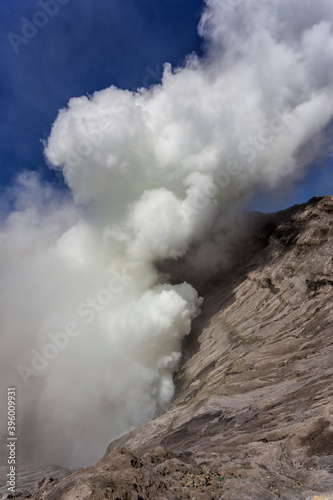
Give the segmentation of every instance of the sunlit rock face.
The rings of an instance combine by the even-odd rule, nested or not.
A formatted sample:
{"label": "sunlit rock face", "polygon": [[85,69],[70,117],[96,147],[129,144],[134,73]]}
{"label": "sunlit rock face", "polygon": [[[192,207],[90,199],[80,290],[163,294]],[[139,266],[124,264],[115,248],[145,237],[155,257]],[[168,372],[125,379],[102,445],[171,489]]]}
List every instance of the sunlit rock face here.
{"label": "sunlit rock face", "polygon": [[[251,239],[245,241],[232,269],[221,271],[198,288],[205,300],[202,315],[195,320],[191,334],[185,341],[183,364],[176,378],[177,394],[170,409],[167,413],[120,440],[122,445],[132,449],[147,451],[160,443],[173,451],[191,452],[196,461],[210,468],[222,468],[226,472],[224,499],[244,498],[259,499],[276,498],[311,499],[322,492],[332,492],[333,438],[333,343],[332,336],[333,264],[332,253],[333,231],[333,197],[327,196],[276,214],[257,216],[258,229]],[[120,445],[118,441],[109,446],[109,451]]]}

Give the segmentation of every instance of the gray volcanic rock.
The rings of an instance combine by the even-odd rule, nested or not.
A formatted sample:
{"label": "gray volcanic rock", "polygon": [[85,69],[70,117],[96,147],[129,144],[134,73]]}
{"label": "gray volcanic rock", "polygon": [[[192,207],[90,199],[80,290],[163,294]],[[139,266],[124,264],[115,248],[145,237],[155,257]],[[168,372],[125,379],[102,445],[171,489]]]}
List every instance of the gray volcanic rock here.
{"label": "gray volcanic rock", "polygon": [[46,485],[32,498],[59,499],[181,499],[260,500],[276,499],[333,500],[333,259],[332,253],[333,231],[333,197],[327,196],[276,214],[252,216],[257,228],[256,236],[243,243],[232,268],[222,271],[198,288],[205,300],[202,313],[194,322],[192,331],[184,343],[183,363],[175,379],[177,391],[170,409],[164,414],[109,445],[105,457],[86,469]]}
{"label": "gray volcanic rock", "polygon": [[0,465],[0,482],[1,486],[0,491],[0,496],[1,500],[4,498],[30,498],[32,493],[27,493],[35,490],[41,481],[44,483],[46,477],[51,477],[54,479],[59,479],[73,472],[56,465],[40,465],[32,463],[28,464],[18,462],[16,466],[17,470],[16,484],[17,492],[22,492],[17,494],[8,494],[7,483],[8,465]]}
{"label": "gray volcanic rock", "polygon": [[121,500],[126,499],[141,500],[145,499],[164,500],[175,500],[179,498],[191,500],[195,491],[195,498],[199,500],[208,500],[218,497],[222,490],[223,478],[217,474],[205,470],[184,454],[175,454],[159,446],[154,450],[141,456],[123,448],[119,448],[96,462],[89,468],[80,470],[61,480],[47,480],[40,485],[38,493],[29,498],[35,499],[56,500],[64,499],[68,500],[103,499]]}

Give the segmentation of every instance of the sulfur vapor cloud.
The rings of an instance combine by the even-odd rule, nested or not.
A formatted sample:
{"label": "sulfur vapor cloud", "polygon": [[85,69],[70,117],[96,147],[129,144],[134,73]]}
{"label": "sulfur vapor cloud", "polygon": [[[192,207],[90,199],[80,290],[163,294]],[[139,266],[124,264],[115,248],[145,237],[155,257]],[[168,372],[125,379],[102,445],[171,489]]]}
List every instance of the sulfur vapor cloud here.
{"label": "sulfur vapor cloud", "polygon": [[158,271],[158,264],[169,259],[180,259],[196,244],[199,269],[215,260],[213,238],[235,209],[247,201],[255,188],[275,190],[299,176],[325,146],[325,131],[333,116],[333,5],[331,0],[310,1],[298,0],[208,0],[198,28],[206,46],[204,58],[191,54],[180,69],[165,65],[162,83],[132,92],[111,87],[87,97],[73,98],[59,113],[44,149],[49,166],[61,170],[73,196],[61,196],[34,175],[23,173],[8,195],[15,207],[2,223],[0,248],[1,276],[1,379],[4,385],[0,401],[5,401],[7,386],[17,385],[19,408],[20,449],[23,458],[75,467],[87,465],[102,455],[108,443],[165,410],[174,396],[173,375],[180,362],[182,340],[190,331],[192,319],[199,314],[202,301],[190,283],[168,284],[168,276]]}

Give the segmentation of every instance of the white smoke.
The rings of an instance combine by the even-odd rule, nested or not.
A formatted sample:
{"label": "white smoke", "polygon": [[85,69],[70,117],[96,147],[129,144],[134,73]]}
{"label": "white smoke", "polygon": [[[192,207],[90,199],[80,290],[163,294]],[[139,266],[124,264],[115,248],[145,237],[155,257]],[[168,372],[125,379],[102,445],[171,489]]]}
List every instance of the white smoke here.
{"label": "white smoke", "polygon": [[182,338],[189,333],[192,319],[199,313],[201,301],[190,284],[169,285],[154,265],[166,259],[177,259],[185,255],[194,243],[199,245],[200,260],[214,260],[211,236],[230,215],[234,206],[245,200],[258,185],[275,190],[285,179],[298,176],[318,151],[325,129],[333,116],[333,6],[330,0],[319,0],[304,4],[304,0],[227,1],[207,0],[199,30],[206,43],[206,55],[201,59],[191,55],[182,69],[165,65],[162,83],[133,93],[111,87],[88,97],[71,99],[67,108],[60,111],[45,149],[47,159],[53,167],[61,169],[74,200],[61,199],[32,175],[21,175],[16,194],[16,208],[3,224],[0,250],[3,312],[1,323],[2,346],[1,377],[5,384],[18,386],[21,451],[32,458],[72,466],[85,465],[102,455],[109,442],[166,409],[173,395],[173,374],[179,363]]}

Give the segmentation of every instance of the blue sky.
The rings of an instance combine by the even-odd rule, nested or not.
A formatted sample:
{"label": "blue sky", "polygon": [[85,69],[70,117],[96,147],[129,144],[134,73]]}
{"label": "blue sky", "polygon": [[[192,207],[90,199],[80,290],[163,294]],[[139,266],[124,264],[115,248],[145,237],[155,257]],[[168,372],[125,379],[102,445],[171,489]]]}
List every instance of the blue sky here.
{"label": "blue sky", "polygon": [[[37,13],[42,11],[40,3],[48,0],[3,0],[0,4],[0,26],[1,32],[0,57],[2,70],[0,80],[0,163],[0,185],[2,189],[10,185],[18,173],[24,169],[37,170],[45,178],[62,187],[62,177],[47,168],[43,155],[42,140],[48,137],[50,129],[59,109],[65,105],[71,97],[88,94],[112,85],[133,90],[144,85],[150,85],[159,81],[164,62],[169,62],[174,66],[182,64],[186,55],[194,51],[200,54],[201,42],[196,29],[203,6],[203,0],[111,0],[61,0],[62,4],[53,17],[47,14],[38,17]],[[262,196],[253,204],[253,208],[267,211],[279,209],[292,204],[303,202],[312,197],[333,193],[332,158],[310,169],[309,175],[294,187],[286,189],[286,194],[275,198]],[[27,43],[19,43],[10,33],[21,36],[26,22],[22,17],[30,21],[37,15],[37,21],[45,25],[32,34]]]}
{"label": "blue sky", "polygon": [[49,173],[43,157],[41,139],[46,138],[59,109],[65,105],[71,97],[89,94],[112,85],[133,90],[146,84],[150,85],[159,81],[164,62],[169,62],[173,65],[180,65],[188,53],[200,50],[201,43],[196,30],[203,4],[201,0],[169,0],[162,2],[147,0],[69,0],[67,4],[59,6],[59,11],[52,19],[49,15],[48,21],[27,44],[13,42],[18,54],[16,54],[7,34],[22,35],[23,17],[31,21],[36,13],[42,10],[37,0],[3,0],[0,4],[1,31],[2,35],[0,51],[2,74],[0,83],[1,137],[0,141],[1,157],[0,185],[5,186],[12,182],[17,172],[23,169],[39,170],[44,176],[55,181],[55,174]]}
{"label": "blue sky", "polygon": [[274,193],[258,195],[251,204],[251,209],[266,212],[272,212],[284,209],[295,204],[301,204],[307,201],[313,197],[318,197],[328,195],[333,195],[333,158],[328,158],[323,161],[321,161],[314,165],[310,165],[307,170],[306,175],[297,181],[296,183],[286,184],[285,190]]}

